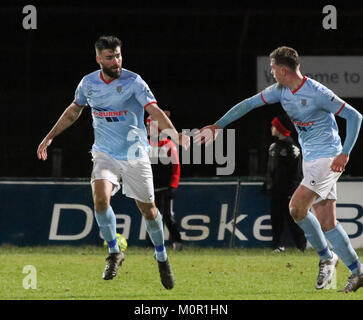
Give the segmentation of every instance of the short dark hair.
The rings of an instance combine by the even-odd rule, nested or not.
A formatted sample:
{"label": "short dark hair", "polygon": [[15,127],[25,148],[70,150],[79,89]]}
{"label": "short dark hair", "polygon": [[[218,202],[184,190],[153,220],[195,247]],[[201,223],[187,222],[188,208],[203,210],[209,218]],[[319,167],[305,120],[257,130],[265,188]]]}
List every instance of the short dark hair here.
{"label": "short dark hair", "polygon": [[122,44],[121,40],[114,36],[110,35],[111,36],[103,36],[99,37],[95,44],[96,53],[103,51],[101,50],[109,49],[114,50],[118,47],[120,47],[123,45]]}
{"label": "short dark hair", "polygon": [[283,46],[279,47],[270,53],[270,59],[274,59],[276,64],[279,65],[284,65],[295,71],[298,67],[300,63],[298,52],[294,49],[289,47]]}

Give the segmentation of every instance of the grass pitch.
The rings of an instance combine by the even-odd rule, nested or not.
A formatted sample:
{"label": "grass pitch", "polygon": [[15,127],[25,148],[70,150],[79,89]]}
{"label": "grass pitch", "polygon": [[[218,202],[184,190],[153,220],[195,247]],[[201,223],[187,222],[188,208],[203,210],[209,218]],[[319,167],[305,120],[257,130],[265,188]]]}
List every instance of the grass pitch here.
{"label": "grass pitch", "polygon": [[[110,281],[102,280],[102,274],[108,249],[100,247],[16,247],[0,246],[0,275],[1,279],[0,300],[150,300],[345,300],[363,299],[363,288],[354,293],[346,294],[337,291],[345,286],[349,271],[340,260],[336,274],[336,286],[333,281],[332,288],[318,291],[314,288],[318,270],[318,258],[315,252],[308,250],[304,253],[289,248],[283,253],[273,253],[268,249],[208,249],[188,248],[179,252],[168,250],[170,262],[174,271],[176,282],[175,288],[169,291],[164,289],[160,282],[157,265],[153,258],[153,250],[131,247],[126,250],[126,259],[117,277]],[[36,271],[36,289],[24,289],[23,282],[28,273],[23,273],[23,268],[29,265],[34,266]],[[358,250],[358,255],[363,256],[363,250]]]}

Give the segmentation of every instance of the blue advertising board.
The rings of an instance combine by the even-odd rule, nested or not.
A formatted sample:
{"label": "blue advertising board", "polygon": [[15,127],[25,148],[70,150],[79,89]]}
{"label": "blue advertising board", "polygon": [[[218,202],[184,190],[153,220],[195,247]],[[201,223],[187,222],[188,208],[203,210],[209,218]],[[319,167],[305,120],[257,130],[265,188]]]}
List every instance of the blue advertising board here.
{"label": "blue advertising board", "polygon": [[[94,217],[91,187],[88,181],[74,180],[60,181],[0,181],[0,196],[3,201],[0,210],[0,244],[9,244],[25,246],[44,245],[102,245],[103,241]],[[272,238],[269,208],[269,199],[262,191],[262,182],[242,182],[238,180],[216,181],[212,179],[204,179],[199,181],[181,181],[179,188],[173,203],[173,210],[185,245],[208,247],[270,247]],[[343,196],[337,206],[337,214],[351,238],[354,247],[362,247],[363,218],[362,205],[358,197],[348,198],[363,189],[363,182],[339,182],[338,189]],[[130,246],[146,246],[146,229],[144,221],[133,200],[119,192],[110,200],[116,216],[117,231],[125,236]],[[170,244],[168,229],[165,230],[166,244]]]}

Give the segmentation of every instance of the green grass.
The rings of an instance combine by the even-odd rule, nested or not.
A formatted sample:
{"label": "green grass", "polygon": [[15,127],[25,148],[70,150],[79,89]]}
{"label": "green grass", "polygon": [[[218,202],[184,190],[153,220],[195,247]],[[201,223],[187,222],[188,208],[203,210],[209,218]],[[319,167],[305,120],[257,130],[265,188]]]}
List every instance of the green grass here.
{"label": "green grass", "polygon": [[[179,253],[169,249],[169,258],[175,274],[176,284],[173,290],[165,290],[160,283],[157,265],[153,258],[153,250],[129,247],[126,252],[126,259],[117,277],[110,281],[104,281],[101,276],[105,265],[106,249],[98,247],[18,247],[0,246],[0,300],[12,299],[59,300],[110,300],[114,299],[131,300],[295,300],[324,300],[363,299],[363,288],[352,294],[337,293],[337,290],[343,288],[349,275],[348,270],[340,260],[337,271],[337,289],[327,289],[318,291],[314,289],[318,268],[318,257],[311,249],[304,253],[291,249],[283,253],[273,254],[269,249],[209,249],[187,248]],[[37,289],[23,289],[23,280],[27,275],[22,272],[25,265],[35,266],[37,273]],[[363,250],[358,250],[358,254],[362,256]]]}

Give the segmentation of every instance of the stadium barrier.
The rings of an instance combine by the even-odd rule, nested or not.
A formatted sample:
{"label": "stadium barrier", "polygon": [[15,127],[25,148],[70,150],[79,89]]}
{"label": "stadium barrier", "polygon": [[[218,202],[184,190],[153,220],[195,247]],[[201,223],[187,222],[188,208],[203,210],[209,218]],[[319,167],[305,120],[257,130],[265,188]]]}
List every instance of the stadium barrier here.
{"label": "stadium barrier", "polygon": [[[0,244],[7,244],[23,246],[46,245],[102,245],[103,241],[94,217],[91,190],[88,180],[82,179],[33,180],[3,179],[0,182],[0,192],[2,203],[0,210]],[[236,178],[226,179],[209,179],[182,179],[173,204],[173,209],[185,244],[204,247],[271,247],[271,231],[268,196],[262,192],[262,182]],[[359,180],[343,180],[338,183],[337,217],[347,231],[354,247],[363,247],[363,197],[363,179]],[[133,200],[126,197],[119,192],[112,198],[111,202],[117,218],[117,231],[125,236],[130,246],[145,246],[146,231],[145,224]],[[166,243],[170,244],[168,229],[166,229]]]}

